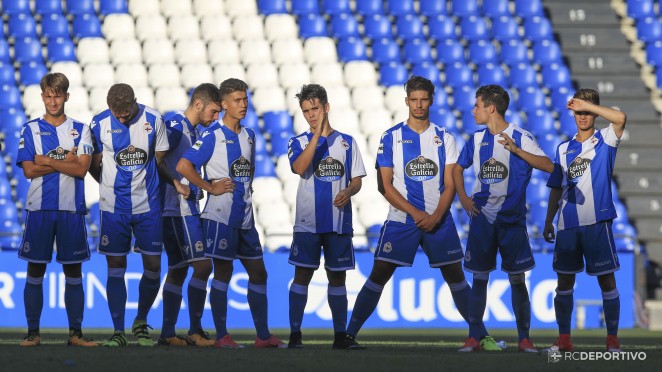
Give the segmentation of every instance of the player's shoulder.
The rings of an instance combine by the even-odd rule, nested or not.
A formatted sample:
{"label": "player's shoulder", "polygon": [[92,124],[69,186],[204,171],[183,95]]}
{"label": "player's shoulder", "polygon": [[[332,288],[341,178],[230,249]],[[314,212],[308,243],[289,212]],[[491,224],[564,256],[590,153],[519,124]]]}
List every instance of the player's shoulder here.
{"label": "player's shoulder", "polygon": [[90,126],[93,128],[100,124],[105,120],[109,118],[112,114],[110,110],[106,109],[93,117]]}
{"label": "player's shoulder", "polygon": [[151,107],[143,104],[139,104],[142,106],[145,113],[151,114],[157,117],[161,118],[163,117],[162,113],[154,108]]}
{"label": "player's shoulder", "polygon": [[178,113],[171,117],[167,120],[165,122],[167,128],[173,130],[183,131],[186,124],[185,118],[183,114],[184,113]]}
{"label": "player's shoulder", "polygon": [[510,126],[512,129],[513,133],[519,133],[523,138],[525,137],[531,140],[535,140],[535,137],[528,131],[518,126],[511,124]]}
{"label": "player's shoulder", "polygon": [[36,118],[29,120],[22,126],[25,127],[31,127],[38,126],[41,119],[42,118]]}
{"label": "player's shoulder", "polygon": [[403,122],[399,122],[401,123],[396,124],[385,131],[383,132],[382,137],[391,136],[396,132],[402,131],[402,130],[405,125],[405,123]]}

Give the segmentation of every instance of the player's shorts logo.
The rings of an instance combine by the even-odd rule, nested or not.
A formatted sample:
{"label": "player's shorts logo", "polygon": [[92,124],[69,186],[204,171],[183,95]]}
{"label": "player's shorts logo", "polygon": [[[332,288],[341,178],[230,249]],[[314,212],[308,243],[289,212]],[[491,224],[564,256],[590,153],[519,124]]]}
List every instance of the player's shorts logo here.
{"label": "player's shorts logo", "polygon": [[434,136],[433,139],[434,144],[438,147],[441,147],[443,145],[443,141],[441,140],[439,136]]}
{"label": "player's shorts logo", "polygon": [[195,244],[195,248],[196,252],[202,252],[204,249],[204,243],[203,245],[202,241],[197,241]]}
{"label": "player's shorts logo", "polygon": [[479,176],[480,181],[484,184],[492,184],[499,183],[503,181],[507,178],[509,173],[506,165],[498,161],[494,158],[490,158],[481,165]]}
{"label": "player's shorts logo", "polygon": [[30,246],[29,242],[25,242],[23,245],[23,250],[26,254],[27,253],[30,251]]}
{"label": "player's shorts logo", "polygon": [[347,141],[346,140],[342,140],[341,143],[341,147],[345,150],[349,150],[350,147]]}
{"label": "player's shorts logo", "polygon": [[103,246],[107,246],[109,244],[109,240],[107,235],[103,235],[101,239],[101,245]]}
{"label": "player's shorts logo", "polygon": [[227,249],[228,245],[228,243],[226,239],[221,239],[219,242],[219,249],[223,250]]}
{"label": "player's shorts logo", "polygon": [[405,174],[411,179],[415,181],[424,181],[429,180],[435,177],[439,172],[439,167],[435,162],[421,155],[407,162],[405,169]]}
{"label": "player's shorts logo", "polygon": [[383,246],[382,248],[383,252],[388,253],[390,253],[392,250],[392,244],[390,242],[386,242]]}
{"label": "player's shorts logo", "polygon": [[152,133],[153,129],[153,127],[149,124],[151,123],[145,122],[143,128],[144,131],[148,134]]}
{"label": "player's shorts logo", "polygon": [[213,243],[213,240],[211,239],[207,239],[207,247],[211,247]]}
{"label": "player's shorts logo", "polygon": [[246,182],[250,181],[251,175],[251,165],[250,161],[242,156],[240,156],[239,159],[235,160],[232,164],[230,168],[230,175],[233,180],[239,182]]}
{"label": "player's shorts logo", "polygon": [[120,150],[115,156],[115,161],[119,168],[126,171],[133,171],[141,169],[147,162],[147,153],[143,150],[130,144],[127,148]]}
{"label": "player's shorts logo", "polygon": [[71,129],[69,132],[70,137],[74,138],[74,139],[79,137],[79,132],[75,129]]}
{"label": "player's shorts logo", "polygon": [[297,256],[299,252],[298,251],[298,246],[296,245],[294,245],[292,249],[292,254],[293,256]]}
{"label": "player's shorts logo", "polygon": [[569,180],[576,183],[582,176],[589,167],[592,159],[578,157],[570,163],[567,172],[567,176]]}
{"label": "player's shorts logo", "polygon": [[50,151],[45,155],[53,159],[58,160],[64,160],[69,152],[70,151],[66,150],[60,146],[59,146],[55,149]]}
{"label": "player's shorts logo", "polygon": [[341,179],[345,175],[345,171],[344,164],[328,155],[323,161],[319,162],[315,168],[314,173],[315,177],[321,181],[330,182],[336,181]]}

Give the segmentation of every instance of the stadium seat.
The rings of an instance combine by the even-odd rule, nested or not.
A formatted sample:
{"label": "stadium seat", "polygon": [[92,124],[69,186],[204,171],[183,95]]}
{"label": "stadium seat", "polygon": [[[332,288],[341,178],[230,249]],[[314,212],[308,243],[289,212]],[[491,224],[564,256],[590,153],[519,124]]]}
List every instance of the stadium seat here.
{"label": "stadium seat", "polygon": [[509,7],[509,0],[491,0],[489,1],[482,1],[481,9],[484,16],[494,19],[499,18],[503,16],[510,18],[511,15]]}
{"label": "stadium seat", "polygon": [[20,83],[23,86],[31,85],[35,84],[39,84],[42,78],[48,73],[48,69],[46,67],[43,63],[35,62],[30,62],[21,65],[19,69]]}
{"label": "stadium seat", "polygon": [[339,14],[345,13],[349,14],[351,13],[349,0],[322,0],[322,13],[327,14],[333,16]]}
{"label": "stadium seat", "polygon": [[413,0],[388,0],[387,3],[388,12],[390,15],[398,17],[401,16],[414,13],[414,7]]}
{"label": "stadium seat", "polygon": [[27,14],[27,15],[31,14],[30,5],[30,0],[2,0],[2,12],[7,15],[12,16],[20,14]]}
{"label": "stadium seat", "polygon": [[[544,151],[546,155],[554,160],[556,149],[562,141],[561,137],[555,132],[549,129],[546,134],[543,130],[540,134],[535,134],[539,144],[542,150]],[[546,190],[548,192],[550,191]]]}
{"label": "stadium seat", "polygon": [[520,63],[510,68],[509,76],[510,86],[520,90],[524,89],[530,86],[537,86],[536,72],[532,66],[528,64],[524,63]]}
{"label": "stadium seat", "polygon": [[413,39],[405,41],[403,46],[402,53],[406,62],[413,64],[432,61],[431,50],[430,46],[425,39]]}
{"label": "stadium seat", "polygon": [[[240,59],[244,64],[260,62],[265,63],[270,63],[272,59],[271,56],[271,50],[270,45],[267,40],[261,39],[256,39],[254,40],[248,40],[241,43],[240,48]],[[223,59],[223,55],[219,53],[219,58]],[[214,53],[216,51],[210,49],[210,53]]]}
{"label": "stadium seat", "polygon": [[180,110],[188,105],[189,101],[189,98],[184,89],[183,90],[178,84],[177,86],[157,88],[154,96],[155,100],[155,108],[161,112],[173,111]]}
{"label": "stadium seat", "polygon": [[[223,40],[214,40],[209,43],[207,50],[207,54],[210,64],[215,65],[222,63],[225,64],[229,64],[240,63],[241,60],[239,47],[233,39],[227,39]],[[219,50],[223,50],[223,53],[218,53]],[[173,50],[173,59],[174,57],[174,48]]]}
{"label": "stadium seat", "polygon": [[[225,1],[225,9],[228,16],[233,19],[238,17],[253,16],[258,16],[257,5],[255,1]],[[174,0],[179,1],[181,0]]]}
{"label": "stadium seat", "polygon": [[89,38],[84,38],[79,41],[76,51],[78,60],[81,65],[84,65],[88,63],[107,63],[110,59],[110,54],[108,45],[103,38],[91,37]]}
{"label": "stadium seat", "polygon": [[16,86],[16,82],[15,73],[13,65],[4,62],[0,62],[0,86],[5,85],[12,85]]}
{"label": "stadium seat", "polygon": [[200,18],[207,16],[225,16],[225,9],[224,2],[220,1],[197,0],[193,0],[193,12]]}
{"label": "stadium seat", "polygon": [[383,0],[358,0],[356,3],[356,13],[364,17],[379,14],[379,15],[384,14],[383,4]]}
{"label": "stadium seat", "polygon": [[[192,6],[191,1],[171,0],[160,0],[160,8],[161,12],[164,16],[168,18],[176,16],[191,15],[192,13]],[[253,3],[251,5],[255,6],[255,1],[247,2],[248,3]],[[238,7],[242,7],[241,3]]]}
{"label": "stadium seat", "polygon": [[517,65],[521,63],[528,63],[528,49],[526,45],[520,40],[513,39],[501,43],[500,51],[499,56],[502,63],[512,68],[512,67]]}
{"label": "stadium seat", "polygon": [[286,4],[286,0],[258,0],[257,5],[259,13],[264,15],[279,14],[287,13]]}
{"label": "stadium seat", "polygon": [[553,35],[552,26],[550,22],[547,18],[540,16],[535,16],[528,18],[524,19],[523,27],[524,31],[524,36],[530,41],[534,42],[546,39],[553,39]]}
{"label": "stadium seat", "polygon": [[319,14],[319,5],[318,0],[292,0],[291,4],[292,12],[293,13],[298,16],[303,16],[309,14]]}
{"label": "stadium seat", "polygon": [[473,85],[466,85],[453,89],[453,107],[461,111],[471,110],[474,106],[475,102],[475,89]]}
{"label": "stadium seat", "polygon": [[37,36],[36,29],[36,23],[34,19],[30,13],[18,13],[20,14],[15,14],[9,17],[8,24],[8,36],[14,38],[35,37]]}
{"label": "stadium seat", "polygon": [[350,37],[354,37],[359,36],[358,27],[358,23],[355,17],[350,13],[341,13],[334,15],[331,19],[330,23],[331,29],[331,36],[338,39]]}
{"label": "stadium seat", "polygon": [[286,89],[293,88],[300,88],[304,84],[308,83],[311,77],[309,68],[307,64],[300,62],[294,63],[285,63],[281,65],[278,70],[279,81],[281,86]]}
{"label": "stadium seat", "polygon": [[298,29],[294,17],[288,14],[275,14],[265,17],[265,33],[269,41],[272,41],[298,39]]}
{"label": "stadium seat", "polygon": [[299,28],[299,36],[305,39],[312,37],[323,37],[328,36],[326,21],[324,19],[321,15],[314,13],[310,13],[299,16],[298,24]]}
{"label": "stadium seat", "polygon": [[5,40],[0,38],[0,62],[8,64],[12,62],[11,59],[10,54],[9,43]]}
{"label": "stadium seat", "polygon": [[432,18],[443,14],[447,14],[446,9],[446,0],[419,0],[419,13],[425,17]]}
{"label": "stadium seat", "polygon": [[43,63],[42,49],[41,44],[38,39],[29,37],[25,37],[16,40],[14,44],[14,60],[22,64],[34,61]]}
{"label": "stadium seat", "polygon": [[627,15],[635,20],[639,20],[648,17],[654,17],[654,0],[626,0],[627,8]]}
{"label": "stadium seat", "polygon": [[373,15],[365,16],[363,21],[364,31],[363,30],[364,36],[373,40],[385,38],[392,38],[393,36],[392,28],[391,23],[388,17],[384,15],[380,14],[371,14]]}
{"label": "stadium seat", "polygon": [[[70,87],[75,86],[81,86],[83,83],[81,64],[75,62],[69,61],[65,61],[63,62],[57,62],[52,64],[51,67],[50,72],[61,72],[67,76],[70,84]],[[107,63],[108,61],[103,62],[98,63]]]}
{"label": "stadium seat", "polygon": [[562,58],[563,58],[560,46],[555,40],[550,40],[546,39],[534,43],[532,48],[533,52],[533,61],[538,64],[542,66],[548,65],[554,63],[562,63]]}
{"label": "stadium seat", "polygon": [[394,40],[387,38],[383,38],[378,40],[374,40],[371,47],[372,51],[372,55],[371,57],[372,61],[379,63],[380,65],[391,62],[401,62],[400,49],[396,42]]}
{"label": "stadium seat", "polygon": [[441,82],[440,77],[440,72],[438,68],[432,63],[428,62],[421,62],[423,63],[416,64],[412,66],[411,74],[423,77],[431,81],[434,85],[439,86]]}
{"label": "stadium seat", "polygon": [[180,75],[183,87],[187,89],[192,89],[203,83],[207,83],[213,80],[213,76],[212,67],[207,63],[197,62],[193,62],[182,65]]}
{"label": "stadium seat", "polygon": [[193,39],[197,39],[200,37],[199,30],[199,21],[197,17],[189,14],[185,15],[171,16],[168,21],[168,34],[171,40],[174,42],[181,40]]}
{"label": "stadium seat", "polygon": [[246,16],[234,17],[232,27],[234,37],[236,41],[241,42],[249,40],[263,40],[265,37],[262,17],[257,15],[253,16]]}
{"label": "stadium seat", "polygon": [[403,14],[405,15],[398,16],[396,22],[396,30],[398,38],[405,40],[415,39],[424,37],[423,30],[423,24],[420,19],[416,15],[412,14]]}
{"label": "stadium seat", "polygon": [[139,1],[130,1],[128,5],[129,9],[129,13],[136,17],[144,15],[153,15],[160,14],[160,0],[141,0]]}
{"label": "stadium seat", "polygon": [[406,91],[405,93],[403,89],[403,85],[395,85],[386,88],[384,96],[384,101],[386,109],[390,111],[390,112],[394,112],[401,109],[403,105],[403,101],[406,96]]}
{"label": "stadium seat", "polygon": [[325,37],[314,37],[306,40],[304,44],[304,54],[307,62],[310,64],[321,62],[334,62],[338,60],[335,43],[332,39]]}
{"label": "stadium seat", "polygon": [[75,55],[76,49],[74,43],[68,38],[56,38],[54,39],[50,39],[47,43],[47,49],[48,59],[50,62],[73,61],[77,61],[76,54]]}
{"label": "stadium seat", "polygon": [[560,63],[553,63],[543,67],[542,72],[542,81],[543,85],[550,89],[553,89],[563,87],[572,87],[571,75],[570,71],[564,64]]}
{"label": "stadium seat", "polygon": [[102,87],[107,88],[111,86],[115,83],[115,70],[112,65],[108,64],[87,64],[83,69],[83,77],[85,84],[87,88]]}
{"label": "stadium seat", "polygon": [[550,113],[550,112],[543,108],[531,111],[527,111],[527,123],[524,127],[535,136],[539,141],[548,140],[545,136],[549,134],[557,136],[554,121],[554,119]]}
{"label": "stadium seat", "polygon": [[648,17],[639,21],[636,26],[637,32],[637,38],[641,41],[645,43],[649,43],[657,41],[662,39],[662,22],[655,17]]}
{"label": "stadium seat", "polygon": [[[468,135],[470,135],[474,133],[482,127],[478,123],[477,125],[471,109],[463,109],[461,118],[462,126],[462,132]],[[459,148],[458,151],[462,151]]]}
{"label": "stadium seat", "polygon": [[520,109],[527,112],[531,112],[536,110],[545,108],[545,95],[542,90],[534,86],[527,86],[519,91],[519,96],[517,102]]}
{"label": "stadium seat", "polygon": [[278,40],[272,43],[271,52],[274,63],[279,66],[285,63],[298,63],[304,60],[303,46],[301,40],[298,38],[288,39]]}
{"label": "stadium seat", "polygon": [[542,0],[514,0],[515,6],[514,8],[515,15],[523,19],[535,16],[540,16],[544,15],[543,9]]}
{"label": "stadium seat", "polygon": [[203,40],[196,38],[194,39],[184,39],[177,41],[174,50],[175,60],[180,65],[191,63],[207,62],[207,49]]}
{"label": "stadium seat", "polygon": [[[453,133],[457,132],[456,119],[451,110],[447,108],[438,108],[434,110],[431,110],[429,115],[430,121],[437,125],[445,128]],[[462,149],[458,148],[458,153]]]}
{"label": "stadium seat", "polygon": [[519,26],[516,20],[509,16],[500,16],[491,20],[491,33],[493,38],[498,41],[503,42],[514,39],[520,39],[519,30]]}
{"label": "stadium seat", "polygon": [[0,87],[0,110],[6,110],[12,108],[22,108],[21,95],[20,91],[16,86],[12,85],[4,85]]}
{"label": "stadium seat", "polygon": [[265,112],[270,111],[277,111],[286,110],[287,106],[282,88],[278,87],[263,87],[255,90],[252,101],[256,114],[261,115]]}
{"label": "stadium seat", "polygon": [[359,118],[359,124],[361,131],[364,135],[368,136],[374,133],[383,133],[386,124],[391,123],[392,119],[391,115],[389,111],[383,108],[379,109],[371,110],[361,110]]}
{"label": "stadium seat", "polygon": [[569,100],[573,97],[574,91],[569,88],[565,86],[561,86],[561,87],[550,90],[551,106],[555,111],[559,111],[566,110],[566,106]]}
{"label": "stadium seat", "polygon": [[220,63],[214,65],[214,81],[218,84],[227,79],[232,77],[237,78],[242,80],[246,80],[244,67],[239,63]]}
{"label": "stadium seat", "polygon": [[506,86],[506,75],[504,71],[499,64],[492,63],[488,63],[477,67],[477,85],[481,86],[494,84],[502,86]]}
{"label": "stadium seat", "polygon": [[473,73],[471,69],[465,64],[460,62],[456,62],[445,66],[444,75],[445,73],[445,84],[455,89],[456,88],[468,85],[473,85]]}
{"label": "stadium seat", "polygon": [[209,15],[202,15],[200,23],[200,33],[202,38],[207,41],[233,39],[232,29],[230,20],[224,14],[211,14]]}
{"label": "stadium seat", "polygon": [[263,114],[263,131],[271,136],[272,136],[280,132],[293,132],[293,127],[292,118],[287,111],[268,111]]}
{"label": "stadium seat", "polygon": [[400,86],[406,82],[408,78],[408,72],[406,67],[402,64],[398,62],[394,61],[387,63],[383,63],[380,68],[380,79],[379,81],[380,85],[387,87],[395,85]]}
{"label": "stadium seat", "polygon": [[344,69],[344,76],[345,84],[349,89],[365,86],[373,86],[377,84],[377,75],[373,63],[368,61],[352,61],[345,64]]}
{"label": "stadium seat", "polygon": [[575,121],[574,114],[571,110],[564,109],[563,110],[557,111],[559,119],[559,126],[560,124],[559,132],[564,135],[570,138],[577,132],[576,122]]}
{"label": "stadium seat", "polygon": [[99,14],[106,16],[110,14],[123,14],[128,12],[127,0],[100,0],[99,5]]}
{"label": "stadium seat", "polygon": [[[166,19],[159,14],[151,14],[149,15],[142,15],[136,18],[135,27],[135,34],[138,39],[142,41],[153,39],[160,39],[168,37]],[[225,23],[215,24],[215,29],[223,30],[222,24],[226,26],[226,29],[230,29],[229,22]],[[202,19],[203,28],[208,18],[207,17]],[[204,30],[202,35],[206,36]],[[231,38],[231,31],[229,31],[230,36]]]}
{"label": "stadium seat", "polygon": [[451,0],[451,8],[452,14],[458,17],[465,17],[469,16],[478,15],[478,6],[476,0]]}
{"label": "stadium seat", "polygon": [[43,16],[41,20],[41,37],[48,39],[63,37],[70,38],[69,23],[67,19],[64,15],[57,13],[51,13]]}
{"label": "stadium seat", "polygon": [[74,15],[74,16],[82,14],[95,14],[94,4],[94,0],[66,0],[67,13]]}
{"label": "stadium seat", "polygon": [[18,147],[18,141],[8,141],[7,136],[11,133],[18,132],[23,125],[27,122],[27,118],[24,112],[23,113],[23,108],[19,106],[20,107],[12,107],[5,109],[0,110],[0,119],[3,124],[0,128],[0,131],[4,132],[6,136],[5,142],[5,146],[9,146],[10,142],[15,142],[14,146]]}
{"label": "stadium seat", "polygon": [[486,21],[482,17],[471,15],[460,20],[460,29],[462,38],[463,38],[469,41],[474,41],[484,39],[489,39],[489,30]]}
{"label": "stadium seat", "polygon": [[[108,90],[111,85],[102,86],[92,87],[89,94],[89,100],[90,110],[96,113],[103,111],[108,108],[106,99]],[[125,81],[122,82],[131,85],[134,89],[137,88]]]}
{"label": "stadium seat", "polygon": [[124,39],[135,38],[135,21],[131,15],[122,13],[124,14],[110,14],[104,17],[102,28],[102,32],[106,40],[110,42],[120,39]]}
{"label": "stadium seat", "polygon": [[62,0],[35,0],[35,14],[42,16],[40,17],[45,17],[51,14],[57,14],[62,15],[63,13],[62,4]]}
{"label": "stadium seat", "polygon": [[645,48],[646,54],[646,60],[648,64],[655,68],[662,65],[662,41],[658,41],[648,42]]}
{"label": "stadium seat", "polygon": [[470,43],[469,46],[468,56],[470,61],[478,65],[497,62],[497,54],[496,49],[493,44],[489,41],[481,39]]}
{"label": "stadium seat", "polygon": [[[265,177],[274,177],[276,176],[275,172],[275,168],[274,164],[269,157],[269,156],[263,153],[257,153],[255,157],[255,163],[254,178]],[[279,213],[284,214],[283,210],[279,209]],[[289,211],[289,208],[284,210]]]}
{"label": "stadium seat", "polygon": [[271,136],[270,141],[270,154],[275,157],[288,154],[288,148],[289,140],[294,136],[293,132],[282,131],[282,132],[275,133]]}
{"label": "stadium seat", "polygon": [[[30,85],[24,86],[22,97],[22,100],[24,111],[28,113],[32,113],[36,111],[42,111],[43,113],[44,105],[41,95],[41,87],[37,84]],[[12,130],[15,128],[11,128]]]}
{"label": "stadium seat", "polygon": [[178,66],[173,63],[156,63],[149,66],[148,71],[148,81],[150,86],[154,88],[160,88],[164,87],[167,88],[180,87],[181,83],[180,78],[180,71]]}
{"label": "stadium seat", "polygon": [[78,39],[94,37],[103,37],[101,29],[101,25],[98,18],[93,14],[89,14],[85,13],[75,15],[72,22],[72,30],[74,38]]}
{"label": "stadium seat", "polygon": [[384,97],[383,92],[381,87],[375,86],[370,87],[358,87],[352,90],[352,104],[354,108],[367,109],[379,109],[384,107]]}
{"label": "stadium seat", "polygon": [[140,43],[135,39],[124,39],[122,40],[116,40],[111,43],[110,48],[110,54],[111,62],[115,65],[122,63],[136,63],[142,61],[142,49]]}
{"label": "stadium seat", "polygon": [[367,60],[366,47],[361,38],[353,37],[348,37],[340,40],[338,44],[338,54],[340,61],[345,62],[360,60]]}
{"label": "stadium seat", "polygon": [[455,23],[451,17],[441,14],[440,15],[432,16],[428,18],[428,36],[432,39],[438,42],[442,42],[448,39],[454,40],[457,38],[456,33],[456,27]]}
{"label": "stadium seat", "polygon": [[247,80],[246,83],[253,89],[260,87],[267,87],[278,86],[278,71],[274,65],[268,62],[257,62],[248,65],[246,76]]}

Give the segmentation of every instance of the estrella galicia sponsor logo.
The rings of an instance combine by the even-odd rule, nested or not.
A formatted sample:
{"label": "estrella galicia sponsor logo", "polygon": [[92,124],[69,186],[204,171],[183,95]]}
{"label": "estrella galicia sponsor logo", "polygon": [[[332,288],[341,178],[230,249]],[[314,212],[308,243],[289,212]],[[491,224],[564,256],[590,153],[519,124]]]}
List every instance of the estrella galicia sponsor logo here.
{"label": "estrella galicia sponsor logo", "polygon": [[429,180],[433,178],[437,175],[439,171],[439,167],[432,160],[428,159],[421,155],[411,160],[406,164],[405,171],[406,175],[411,179],[417,181],[424,181]]}
{"label": "estrella galicia sponsor logo", "polygon": [[126,148],[121,150],[115,155],[115,160],[117,164],[122,170],[129,171],[133,171],[141,169],[147,162],[147,153],[143,150],[134,146],[135,145],[130,145]]}
{"label": "estrella galicia sponsor logo", "polygon": [[329,182],[336,181],[342,178],[345,173],[345,169],[343,164],[338,160],[328,156],[323,160],[318,163],[315,169],[314,173],[316,178],[322,181]]}
{"label": "estrella galicia sponsor logo", "polygon": [[57,148],[50,151],[45,155],[49,157],[56,160],[64,160],[69,152],[69,150],[66,150],[60,146],[57,147]]}
{"label": "estrella galicia sponsor logo", "polygon": [[501,182],[508,177],[508,168],[502,163],[498,161],[494,158],[490,158],[481,165],[479,176],[480,181],[484,184],[493,184]]}
{"label": "estrella galicia sponsor logo", "polygon": [[590,165],[591,159],[582,158],[578,157],[569,165],[567,173],[568,179],[573,182],[578,182],[579,178],[583,175]]}
{"label": "estrella galicia sponsor logo", "polygon": [[250,181],[251,171],[251,165],[250,161],[242,156],[241,155],[238,159],[233,162],[230,168],[230,175],[232,179],[238,182],[246,182]]}

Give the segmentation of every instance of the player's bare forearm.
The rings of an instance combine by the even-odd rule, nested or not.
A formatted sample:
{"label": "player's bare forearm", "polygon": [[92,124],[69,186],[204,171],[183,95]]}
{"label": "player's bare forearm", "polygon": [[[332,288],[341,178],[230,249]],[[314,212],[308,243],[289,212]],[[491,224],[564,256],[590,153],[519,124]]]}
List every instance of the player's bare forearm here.
{"label": "player's bare forearm", "polygon": [[206,181],[197,173],[193,164],[189,160],[185,158],[181,158],[178,163],[176,167],[176,171],[184,177],[192,184],[207,192],[211,192],[212,186],[210,182]]}
{"label": "player's bare forearm", "polygon": [[453,166],[451,174],[452,174],[453,183],[455,187],[455,191],[460,199],[468,197],[465,189],[464,180],[463,174],[464,170],[459,164],[455,163]]}
{"label": "player's bare forearm", "polygon": [[562,189],[552,188],[549,195],[547,212],[546,217],[546,223],[551,223],[558,211],[559,207],[559,202],[561,198],[562,194]]}
{"label": "player's bare forearm", "polygon": [[169,184],[173,186],[177,186],[175,184],[175,180],[179,180],[177,176],[170,173],[166,166],[164,161],[160,161],[159,163],[157,160],[157,170],[159,175],[161,179],[162,180]]}
{"label": "player's bare forearm", "polygon": [[416,208],[405,199],[395,188],[392,184],[393,176],[393,169],[391,168],[382,167],[378,169],[378,188],[388,202],[395,208],[403,211],[412,216],[418,213],[423,212]]}
{"label": "player's bare forearm", "polygon": [[537,155],[532,154],[524,150],[520,149],[516,154],[518,156],[528,163],[530,166],[548,173],[550,173],[554,170],[554,166],[551,160],[547,156]]}
{"label": "player's bare forearm", "polygon": [[24,176],[28,179],[32,179],[44,176],[55,172],[55,170],[49,166],[43,165],[38,165],[31,161],[24,161],[21,163],[23,170]]}
{"label": "player's bare forearm", "polygon": [[101,168],[102,154],[101,153],[92,155],[92,160],[88,171],[89,171],[90,175],[99,183],[100,183]]}
{"label": "player's bare forearm", "polygon": [[616,136],[620,139],[623,133],[627,119],[626,114],[622,111],[605,106],[593,104],[589,102],[577,98],[573,98],[568,103],[566,107],[571,110],[576,111],[588,111],[599,116],[612,123]]}
{"label": "player's bare forearm", "polygon": [[84,178],[90,167],[91,162],[92,158],[90,155],[81,155],[76,157],[72,161],[51,159],[48,164],[52,168],[56,171],[69,176],[74,177],[80,178]]}
{"label": "player's bare forearm", "polygon": [[362,177],[355,177],[351,179],[350,183],[347,187],[346,189],[350,196],[354,196],[355,195],[361,190],[362,186]]}
{"label": "player's bare forearm", "polygon": [[445,165],[444,178],[444,190],[441,194],[437,207],[433,213],[433,216],[440,221],[444,214],[448,211],[456,193],[456,189],[454,183],[454,178],[452,172],[455,164]]}
{"label": "player's bare forearm", "polygon": [[316,151],[319,138],[319,135],[314,134],[306,147],[292,165],[293,172],[302,177],[303,177],[306,171],[310,166],[313,160],[315,152]]}

